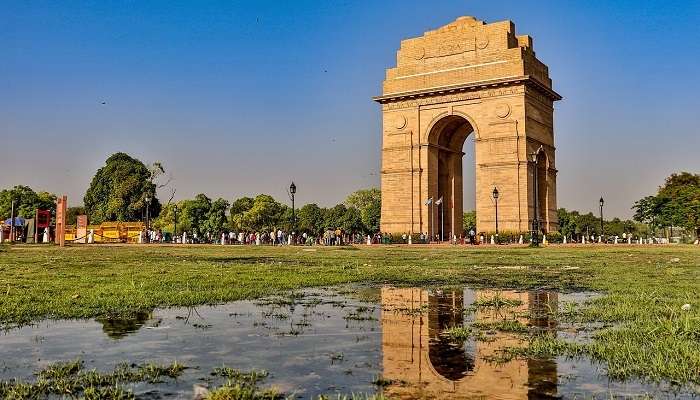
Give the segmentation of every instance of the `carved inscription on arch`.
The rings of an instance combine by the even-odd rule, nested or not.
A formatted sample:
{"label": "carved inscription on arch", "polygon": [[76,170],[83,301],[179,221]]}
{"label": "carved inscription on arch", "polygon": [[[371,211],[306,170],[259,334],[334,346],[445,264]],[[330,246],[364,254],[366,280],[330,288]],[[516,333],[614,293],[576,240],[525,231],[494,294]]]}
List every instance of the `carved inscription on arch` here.
{"label": "carved inscription on arch", "polygon": [[417,98],[392,102],[383,104],[382,108],[384,111],[428,105],[471,100],[488,98],[511,95],[524,93],[524,86],[514,86],[512,87],[507,87],[494,89],[490,89],[443,95]]}

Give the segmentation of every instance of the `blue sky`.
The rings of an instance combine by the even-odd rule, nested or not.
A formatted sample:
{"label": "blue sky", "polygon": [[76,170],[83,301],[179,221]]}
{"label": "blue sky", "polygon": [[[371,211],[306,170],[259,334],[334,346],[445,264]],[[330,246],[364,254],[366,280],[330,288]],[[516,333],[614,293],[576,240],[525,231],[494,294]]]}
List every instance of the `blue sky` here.
{"label": "blue sky", "polygon": [[[605,196],[607,213],[627,218],[633,201],[654,191],[672,171],[700,172],[700,102],[696,96],[700,91],[700,1],[401,1],[220,1],[92,1],[3,1],[0,5],[0,151],[4,152],[0,188],[21,184],[68,195],[70,204],[79,204],[94,172],[112,152],[124,151],[146,162],[161,160],[172,175],[179,199],[201,192],[230,199],[265,192],[285,201],[285,189],[293,178],[297,184],[299,203],[336,204],[354,189],[378,185],[381,133],[379,106],[370,99],[380,93],[385,68],[393,66],[400,41],[446,24],[465,14],[490,22],[509,19],[515,22],[518,33],[532,35],[537,56],[549,66],[555,89],[565,97],[555,110],[559,207],[595,211],[598,197]],[[473,204],[473,171],[466,167],[465,204]],[[466,145],[467,158],[474,156]]]}

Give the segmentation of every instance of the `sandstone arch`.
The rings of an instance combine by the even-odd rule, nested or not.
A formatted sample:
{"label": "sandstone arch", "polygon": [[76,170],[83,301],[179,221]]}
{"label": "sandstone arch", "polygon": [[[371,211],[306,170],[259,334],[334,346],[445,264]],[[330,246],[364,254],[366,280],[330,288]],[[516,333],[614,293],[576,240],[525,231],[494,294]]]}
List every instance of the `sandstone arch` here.
{"label": "sandstone arch", "polygon": [[[499,228],[504,231],[528,231],[537,215],[542,231],[556,230],[558,226],[556,211],[556,178],[553,115],[553,102],[562,99],[553,89],[547,66],[537,59],[529,35],[516,35],[514,24],[508,20],[487,24],[472,17],[461,17],[454,22],[416,38],[403,40],[397,54],[397,67],[387,69],[382,95],[373,99],[383,106],[383,136],[381,180],[382,198],[381,231],[393,233],[440,233],[439,210],[435,207],[432,216],[425,200],[443,196],[445,200],[445,237],[462,234],[463,191],[462,176],[462,147],[468,136],[475,135],[475,161],[477,225],[479,231],[494,231],[495,211],[491,194],[494,186],[499,188]],[[531,158],[539,148],[542,162],[535,164]]]}

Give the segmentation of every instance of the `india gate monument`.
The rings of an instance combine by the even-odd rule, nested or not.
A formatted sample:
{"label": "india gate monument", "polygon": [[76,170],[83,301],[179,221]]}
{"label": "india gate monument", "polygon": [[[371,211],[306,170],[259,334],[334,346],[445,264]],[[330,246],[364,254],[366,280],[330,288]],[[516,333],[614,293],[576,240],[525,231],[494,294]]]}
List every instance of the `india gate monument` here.
{"label": "india gate monument", "polygon": [[[488,23],[466,16],[440,28],[401,42],[395,67],[387,69],[382,94],[373,99],[382,105],[383,128],[381,178],[382,205],[381,214],[381,231],[392,233],[431,233],[439,236],[444,223],[444,238],[462,235],[463,195],[463,162],[475,163],[477,228],[478,232],[494,232],[496,221],[494,187],[498,192],[498,225],[500,231],[526,232],[532,229],[534,220],[542,233],[557,229],[556,177],[553,114],[553,102],[562,99],[553,89],[547,66],[537,59],[531,36],[517,35],[512,21]],[[463,160],[463,144],[473,134],[475,160]],[[440,207],[434,204],[441,197],[445,221],[441,223]]]}

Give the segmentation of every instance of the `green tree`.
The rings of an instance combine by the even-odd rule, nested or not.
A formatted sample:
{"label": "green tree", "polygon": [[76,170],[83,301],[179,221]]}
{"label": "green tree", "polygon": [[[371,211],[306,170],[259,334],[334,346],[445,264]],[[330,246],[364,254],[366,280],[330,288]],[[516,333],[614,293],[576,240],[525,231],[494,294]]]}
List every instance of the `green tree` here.
{"label": "green tree", "polygon": [[341,227],[343,224],[343,220],[347,211],[347,207],[343,204],[339,204],[329,209],[325,214],[324,219],[324,224],[326,229],[334,230]]}
{"label": "green tree", "polygon": [[559,232],[563,235],[569,238],[573,238],[577,231],[576,220],[576,216],[569,212],[564,208],[559,208],[557,212],[559,224]]}
{"label": "green tree", "polygon": [[56,205],[56,195],[46,192],[41,192],[37,193],[28,186],[18,185],[11,189],[7,189],[0,191],[0,218],[3,220],[10,218],[13,199],[15,202],[15,215],[24,218],[34,218],[37,209],[50,210],[55,215]]}
{"label": "green tree", "polygon": [[598,217],[594,216],[592,212],[585,214],[575,215],[576,226],[577,228],[577,233],[581,235],[594,235],[592,234],[598,235],[600,230],[600,220]]}
{"label": "green tree", "polygon": [[171,203],[163,206],[160,213],[157,218],[153,220],[152,225],[153,229],[160,229],[166,232],[174,232],[174,226],[175,216],[174,209],[176,204],[178,208],[177,218],[178,226],[178,233],[190,229],[185,227],[186,223],[182,216],[183,216],[184,210],[183,202],[182,201],[178,203]]}
{"label": "green tree", "polygon": [[476,233],[476,212],[474,209],[473,211],[465,212],[463,214],[463,228],[465,232],[469,232],[472,228]]}
{"label": "green tree", "polygon": [[187,202],[185,206],[185,212],[183,216],[187,221],[192,231],[197,233],[201,236],[207,232],[208,225],[206,223],[212,203],[210,198],[208,198],[205,194],[197,194],[194,199]]}
{"label": "green tree", "polygon": [[37,201],[34,207],[43,210],[48,210],[52,211],[52,214],[55,214],[56,208],[56,203],[57,197],[55,194],[43,191],[37,193]]}
{"label": "green tree", "polygon": [[[85,215],[85,207],[81,206],[77,206],[73,207],[68,207],[66,210],[66,224],[69,225],[76,225],[77,223],[77,216],[81,215]],[[89,223],[91,223],[90,220]]]}
{"label": "green tree", "polygon": [[349,233],[362,233],[364,230],[364,224],[363,224],[360,211],[354,207],[347,207],[346,211],[341,221],[341,225],[340,226],[343,231]]}
{"label": "green tree", "polygon": [[[107,159],[104,166],[97,171],[84,197],[84,203],[90,222],[98,224],[105,221],[138,221],[144,217],[146,208],[146,197],[151,197],[152,201],[149,210],[151,217],[157,217],[162,206],[156,197],[156,185],[153,181],[155,172],[150,169],[140,161],[124,153],[115,153]],[[162,166],[158,170],[162,170]]]}
{"label": "green tree", "polygon": [[380,228],[381,208],[381,191],[377,188],[359,190],[349,195],[344,203],[348,207],[353,207],[359,209],[365,232],[370,233],[378,232]]}
{"label": "green tree", "polygon": [[298,210],[297,221],[298,228],[301,233],[307,232],[305,233],[315,236],[320,235],[324,229],[324,216],[321,208],[316,204],[306,204]]}
{"label": "green tree", "polygon": [[633,207],[635,211],[634,220],[650,224],[652,228],[659,227],[683,227],[689,230],[695,231],[696,235],[700,235],[700,175],[682,172],[668,177],[655,196],[647,196],[635,202]]}
{"label": "green tree", "polygon": [[203,231],[209,232],[213,235],[216,234],[218,239],[218,235],[225,230],[228,221],[226,213],[229,208],[229,202],[221,198],[219,198],[212,202],[206,215],[206,219],[204,223]]}
{"label": "green tree", "polygon": [[250,209],[244,213],[242,220],[244,228],[255,231],[268,231],[280,226],[282,216],[285,211],[286,207],[274,200],[272,196],[261,194],[256,196]]}
{"label": "green tree", "polygon": [[250,197],[242,197],[237,199],[231,204],[230,211],[230,224],[232,228],[238,230],[243,229],[243,217],[247,211],[248,211],[253,207],[254,199]]}
{"label": "green tree", "polygon": [[640,222],[648,224],[654,227],[658,226],[661,212],[660,202],[657,200],[656,196],[647,196],[634,203],[633,208],[635,211],[633,219]]}

